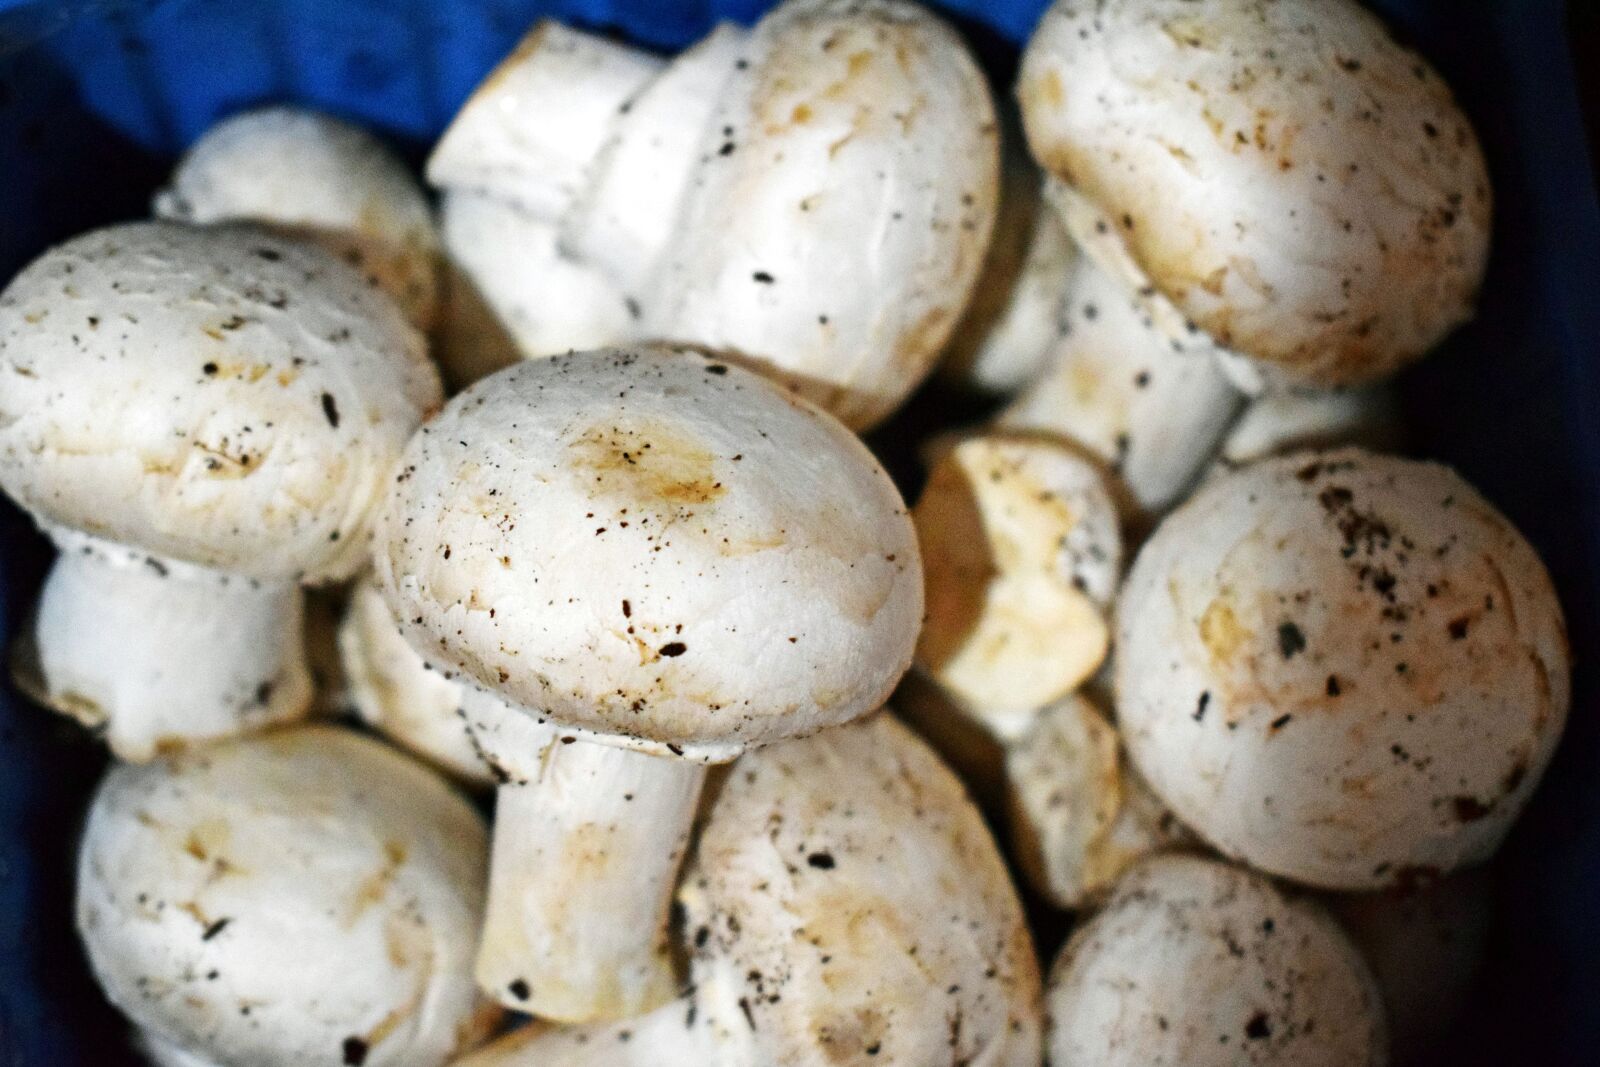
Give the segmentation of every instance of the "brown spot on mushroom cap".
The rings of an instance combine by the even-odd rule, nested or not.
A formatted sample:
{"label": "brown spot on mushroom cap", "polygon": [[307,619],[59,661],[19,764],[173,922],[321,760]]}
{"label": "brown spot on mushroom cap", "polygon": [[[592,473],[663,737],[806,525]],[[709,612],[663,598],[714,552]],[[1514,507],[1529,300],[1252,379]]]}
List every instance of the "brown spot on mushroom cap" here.
{"label": "brown spot on mushroom cap", "polygon": [[595,495],[612,503],[671,511],[676,506],[712,503],[724,495],[724,487],[718,476],[713,453],[701,442],[667,423],[623,419],[591,426],[575,435],[569,447],[574,466],[581,476],[591,480]]}

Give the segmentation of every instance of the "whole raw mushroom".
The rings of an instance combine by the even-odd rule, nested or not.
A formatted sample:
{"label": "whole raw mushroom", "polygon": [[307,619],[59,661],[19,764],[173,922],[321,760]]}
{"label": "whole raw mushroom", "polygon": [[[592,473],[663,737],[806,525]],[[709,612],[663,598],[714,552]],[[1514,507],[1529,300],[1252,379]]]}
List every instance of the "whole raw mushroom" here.
{"label": "whole raw mushroom", "polygon": [[356,268],[396,300],[413,324],[425,331],[433,324],[437,302],[437,243],[431,213],[422,190],[403,162],[371,133],[336,118],[304,109],[279,106],[244,112],[218,123],[188,150],[165,187],[154,196],[153,212],[158,218],[205,225],[242,222],[256,223],[292,237],[320,242]]}
{"label": "whole raw mushroom", "polygon": [[698,144],[702,161],[679,213],[660,280],[639,295],[646,335],[746,358],[857,429],[886,418],[930,371],[967,304],[981,269],[996,211],[999,180],[998,123],[982,72],[954,31],[921,7],[896,0],[788,0],[760,21],[747,37]]}
{"label": "whole raw mushroom", "polygon": [[1260,875],[1216,861],[1179,854],[1146,858],[1122,877],[1106,907],[1075,932],[1052,968],[1047,995],[1049,1067],[1148,1067],[1153,1064],[1182,1064],[1188,1067],[1384,1067],[1389,1058],[1383,1007],[1371,973],[1337,924],[1314,902],[1287,897]]}
{"label": "whole raw mushroom", "polygon": [[1337,385],[1379,380],[1421,356],[1471,314],[1487,261],[1491,211],[1489,183],[1479,143],[1441,77],[1354,0],[1059,0],[1045,14],[1026,50],[1017,89],[1034,157],[1063,184],[1063,218],[1078,243],[1142,303],[1164,334],[1210,342],[1239,381],[1253,391],[1278,382]]}
{"label": "whole raw mushroom", "polygon": [[158,1062],[169,1065],[284,1064],[441,1065],[491,1032],[499,1012],[479,998],[470,974],[471,955],[482,917],[488,839],[481,817],[437,776],[377,742],[333,727],[310,727],[225,743],[173,759],[112,768],[93,800],[80,852],[76,915],[91,965],[107,996],[137,1026]]}
{"label": "whole raw mushroom", "polygon": [[410,432],[440,403],[440,386],[418,336],[391,302],[328,251],[249,228],[136,223],[95,231],[48,251],[15,278],[0,298],[0,483],[60,548],[20,657],[19,681],[48,705],[105,730],[114,753],[128,760],[297,717],[312,695],[301,631],[302,585],[339,581],[365,565],[370,521]]}
{"label": "whole raw mushroom", "polygon": [[1117,720],[1136,766],[1175,813],[1218,850],[1258,869],[1318,887],[1358,889],[1404,884],[1483,861],[1496,849],[1530,796],[1559,739],[1570,702],[1570,661],[1562,613],[1544,566],[1520,533],[1447,467],[1350,449],[1270,459],[1216,478],[1164,522],[1142,549],[1120,594],[1117,661]]}
{"label": "whole raw mushroom", "polygon": [[708,762],[729,761],[748,748],[841,724],[879,707],[909,664],[922,612],[921,567],[911,521],[892,483],[859,441],[832,418],[747,371],[677,350],[604,350],[523,363],[485,379],[454,399],[408,448],[378,531],[374,565],[381,589],[412,646],[431,664],[463,681],[465,712],[481,748],[508,783],[500,789],[488,919],[477,976],[502,1001],[548,1018],[572,1021],[635,1016],[670,999],[675,991],[667,934],[668,906]]}

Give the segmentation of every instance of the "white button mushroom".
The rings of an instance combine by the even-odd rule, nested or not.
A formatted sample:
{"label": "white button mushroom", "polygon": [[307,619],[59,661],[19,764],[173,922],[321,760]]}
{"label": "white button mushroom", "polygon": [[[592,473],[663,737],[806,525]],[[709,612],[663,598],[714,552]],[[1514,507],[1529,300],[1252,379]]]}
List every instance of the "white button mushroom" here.
{"label": "white button mushroom", "polygon": [[412,440],[380,526],[374,563],[381,588],[414,649],[468,683],[467,715],[489,758],[521,785],[502,788],[480,983],[505,1002],[557,1020],[623,1017],[657,1006],[675,989],[667,954],[667,904],[707,762],[726,761],[748,747],[846,722],[881,705],[909,663],[922,612],[921,571],[914,530],[894,485],[857,439],[830,417],[746,371],[687,353],[648,349],[586,353],[519,364],[472,386]]}
{"label": "white button mushroom", "polygon": [[620,107],[662,67],[662,61],[649,53],[550,21],[540,21],[478,87],[444,133],[427,163],[427,180],[436,187],[477,191],[518,206],[536,218],[555,221],[576,201],[587,186],[592,165],[609,137]]}
{"label": "white button mushroom", "polygon": [[430,211],[420,186],[400,159],[368,132],[329,116],[297,108],[275,107],[246,112],[217,124],[192,146],[152,205],[158,218],[191,223],[254,222],[294,236],[319,241],[366,274],[394,298],[414,324],[425,331],[432,324],[437,300],[436,267],[437,244]]}
{"label": "white button mushroom", "polygon": [[301,584],[351,575],[368,557],[368,523],[407,436],[440,401],[440,386],[418,336],[392,304],[324,249],[245,228],[198,228],[141,222],[86,234],[40,256],[0,296],[0,483],[63,550],[46,583],[33,632],[37,662],[27,683],[49,705],[106,728],[113,751],[125,759],[146,759],[161,747],[212,738],[300,714],[310,698],[310,684],[301,641]]}
{"label": "white button mushroom", "polygon": [[872,426],[899,405],[928,371],[960,318],[982,265],[995,214],[999,178],[996,118],[983,76],[955,32],[923,9],[897,0],[788,0],[753,29],[698,146],[702,158],[670,239],[670,253],[658,284],[640,295],[646,335],[746,358],[858,429]]}
{"label": "white button mushroom", "polygon": [[1256,376],[1330,385],[1376,380],[1419,357],[1470,314],[1486,263],[1490,216],[1489,183],[1476,137],[1441,79],[1420,57],[1394,42],[1380,21],[1351,0],[1112,0],[1100,3],[1059,0],[1045,15],[1027,48],[1017,89],[1035,158],[1069,188],[1066,221],[1075,236],[1175,337],[1188,322],[1218,346],[1247,357]]}
{"label": "white button mushroom", "polygon": [[991,835],[957,779],[930,750],[890,716],[881,714],[864,723],[749,754],[733,767],[709,814],[681,895],[695,956],[691,969],[705,1026],[739,1049],[729,1063],[918,1065],[940,1062],[1029,1065],[1039,1062],[1039,974],[1033,947],[1016,892]]}
{"label": "white button mushroom", "polygon": [[702,1067],[814,1067],[839,1064],[908,1067],[955,1063],[1002,1067],[1036,1067],[1040,1058],[1040,976],[1022,910],[997,847],[958,779],[905,727],[887,715],[747,754],[732,766],[713,803],[680,894],[691,945],[691,991],[681,1000],[643,1019],[606,1027],[578,1027],[512,1037],[469,1061],[473,1067],[684,1063]]}
{"label": "white button mushroom", "polygon": [[1078,909],[1102,897],[1126,868],[1145,855],[1190,841],[1187,832],[1127,763],[1115,728],[1090,701],[1076,694],[1043,711],[1026,734],[1009,745],[1006,755],[1009,820],[1019,867],[1035,889],[1061,908]]}
{"label": "white button mushroom", "polygon": [[1120,575],[1121,545],[1117,512],[1097,467],[1062,442],[1041,437],[985,435],[960,442],[935,467],[913,514],[926,565],[927,617],[916,654],[918,664],[1003,739],[1024,732],[1038,710],[1068,694],[1095,672],[1107,653],[1110,631],[1106,613]]}
{"label": "white button mushroom", "polygon": [[1169,855],[1145,859],[1124,876],[1104,910],[1075,932],[1052,968],[1047,996],[1049,1067],[1238,1067],[1383,1067],[1389,1059],[1382,1005],[1370,972],[1336,923],[1311,901],[1287,898],[1262,877],[1242,869],[1196,857]]}
{"label": "white button mushroom", "polygon": [[980,394],[1009,395],[1032,381],[1043,371],[1061,331],[1062,306],[1076,249],[1056,213],[1041,201],[1039,170],[1019,151],[1003,151],[1002,185],[997,217],[987,257],[964,316],[947,344],[940,365],[941,377]]}
{"label": "white button mushroom", "polygon": [[621,291],[597,270],[568,256],[560,249],[557,225],[508,202],[474,192],[446,189],[441,196],[440,231],[446,257],[443,309],[435,352],[448,383],[460,388],[520,359],[600,347],[624,341],[634,332],[634,318]]}
{"label": "white button mushroom", "polygon": [[353,589],[336,638],[352,704],[362,720],[401,746],[472,785],[487,785],[493,780],[468,731],[462,714],[462,685],[433,670],[407,643],[382,595],[370,579],[363,579]]}
{"label": "white button mushroom", "polygon": [[1160,514],[1179,501],[1207,466],[1243,400],[1207,355],[1188,351],[1159,332],[1135,302],[1090,257],[1079,255],[1072,267],[1062,308],[1063,334],[1049,357],[1049,367],[1002,412],[997,422],[1004,428],[1062,435],[1103,462],[1115,473],[1130,519],[1138,523]]}
{"label": "white button mushroom", "polygon": [[1325,888],[1373,888],[1402,883],[1484,860],[1497,847],[1534,788],[1559,738],[1570,701],[1569,655],[1561,610],[1541,560],[1511,525],[1449,468],[1351,449],[1271,459],[1217,478],[1165,521],[1143,548],[1121,592],[1117,641],[1117,714],[1130,754],[1153,788],[1185,822],[1224,853],[1271,873]]}
{"label": "white button mushroom", "polygon": [[482,914],[487,842],[481,817],[436,776],[378,743],[345,731],[315,726],[219,745],[174,759],[112,769],[93,800],[80,853],[76,915],[93,970],[108,997],[147,1035],[161,1062],[172,1064],[291,1064],[438,1065],[488,1034],[497,1013],[478,999],[469,966]]}
{"label": "white button mushroom", "polygon": [[745,60],[748,32],[731,24],[719,24],[704,38],[680,54],[624,104],[610,138],[597,157],[589,185],[562,222],[562,247],[572,256],[595,267],[633,301],[643,294],[673,249],[672,238],[686,195],[708,159],[703,154],[709,123],[727,84]]}
{"label": "white button mushroom", "polygon": [[1433,885],[1377,893],[1337,894],[1327,903],[1373,970],[1387,1009],[1396,1063],[1422,1063],[1461,1023],[1476,983],[1483,974],[1492,908],[1491,868],[1480,868],[1448,877]]}

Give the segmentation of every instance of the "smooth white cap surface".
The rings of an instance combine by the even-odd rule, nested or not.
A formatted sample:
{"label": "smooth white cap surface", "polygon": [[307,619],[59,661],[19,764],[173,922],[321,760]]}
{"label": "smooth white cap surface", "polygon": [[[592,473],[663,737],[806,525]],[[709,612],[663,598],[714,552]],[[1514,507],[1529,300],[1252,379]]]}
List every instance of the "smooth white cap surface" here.
{"label": "smooth white cap surface", "polygon": [[728,1046],[721,1063],[804,1067],[841,1064],[910,1067],[952,1062],[998,1067],[1032,1067],[1039,1062],[1039,974],[1022,909],[993,839],[959,781],[922,742],[888,714],[748,754],[733,766],[713,805],[681,891],[699,1022]]}
{"label": "smooth white cap surface", "polygon": [[210,1063],[437,1065],[483,1036],[495,1020],[476,995],[469,967],[483,913],[487,845],[485,827],[476,812],[438,777],[381,744],[346,731],[320,727],[283,731],[137,767],[118,764],[95,796],[79,857],[77,919],[95,973],[111,1001],[154,1036]]}
{"label": "smooth white cap surface", "polygon": [[437,667],[457,669],[502,697],[563,727],[588,730],[615,744],[645,744],[703,758],[731,759],[740,749],[837,724],[879,707],[908,665],[922,613],[922,577],[914,530],[896,488],[860,442],[832,418],[747,371],[688,353],[645,347],[561,356],[508,367],[459,395],[411,441],[382,518],[374,557],[378,579],[412,645]]}
{"label": "smooth white cap surface", "polygon": [[252,222],[325,245],[386,290],[420,329],[427,329],[433,320],[437,298],[436,265],[437,244],[430,210],[420,185],[402,161],[375,136],[347,122],[309,110],[280,106],[241,113],[216,124],[186,152],[165,188],[156,194],[152,212],[161,219],[200,224]]}
{"label": "smooth white cap surface", "polygon": [[88,233],[42,254],[0,294],[0,485],[45,527],[68,527],[160,556],[263,579],[328,580],[351,574],[367,556],[367,523],[410,432],[440,403],[440,385],[420,339],[391,302],[326,250],[246,227],[196,228],[167,223],[133,223]]}
{"label": "smooth white cap surface", "polygon": [[1171,854],[1144,860],[1124,876],[1104,910],[1075,932],[1052,968],[1047,1003],[1050,1021],[1047,1056],[1050,1067],[1381,1067],[1389,1061],[1383,1008],[1371,974],[1340,928],[1313,902],[1285,897],[1260,875],[1224,863]]}
{"label": "smooth white cap surface", "polygon": [[704,159],[681,213],[661,286],[645,299],[645,334],[749,359],[856,428],[872,425],[891,412],[929,371],[963,311],[984,259],[994,218],[999,178],[997,120],[983,75],[956,33],[924,9],[898,0],[789,0],[763,19],[748,37],[742,64],[725,83],[701,148]]}
{"label": "smooth white cap surface", "polygon": [[1441,78],[1353,0],[1109,0],[1059,0],[1045,15],[1027,49],[1017,87],[1030,144],[1044,168],[1089,201],[1125,252],[1124,283],[1172,305],[1218,343],[1305,383],[1344,384],[1380,379],[1423,354],[1470,314],[1488,257],[1490,188],[1478,141]]}
{"label": "smooth white cap surface", "polygon": [[1116,667],[1118,722],[1135,764],[1177,815],[1222,852],[1271,873],[1326,888],[1373,888],[1425,878],[1485,859],[1497,847],[1536,785],[1562,731],[1570,695],[1570,661],[1561,610],[1542,562],[1521,535],[1459,476],[1442,466],[1351,449],[1271,459],[1216,478],[1167,519],[1144,546],[1120,594]]}

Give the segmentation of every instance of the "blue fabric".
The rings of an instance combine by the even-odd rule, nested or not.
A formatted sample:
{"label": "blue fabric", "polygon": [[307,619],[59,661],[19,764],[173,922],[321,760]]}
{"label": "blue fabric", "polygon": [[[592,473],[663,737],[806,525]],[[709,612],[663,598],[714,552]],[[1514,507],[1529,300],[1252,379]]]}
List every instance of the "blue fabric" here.
{"label": "blue fabric", "polygon": [[[1457,1048],[1441,1052],[1441,1063],[1591,1064],[1600,1041],[1600,741],[1593,673],[1600,577],[1600,369],[1593,355],[1600,332],[1600,220],[1559,0],[1464,5],[1457,0],[1382,0],[1375,5],[1443,70],[1477,124],[1491,159],[1498,211],[1494,258],[1480,318],[1403,381],[1418,452],[1452,461],[1515,519],[1546,555],[1566,601],[1580,671],[1573,717],[1556,764],[1497,867],[1502,899],[1492,974]],[[758,0],[0,0],[0,280],[53,241],[93,225],[141,213],[173,155],[219,117],[251,103],[292,98],[381,128],[417,159],[477,81],[541,14],[610,29],[663,50],[686,44],[720,17],[750,21],[770,4]],[[9,691],[0,695],[0,1064],[59,1065],[130,1063],[116,1019],[88,979],[70,924],[72,837],[103,757],[69,725],[29,707]],[[973,33],[981,55],[1002,80],[1044,0],[953,0],[942,5]],[[0,508],[0,616],[9,637],[35,594],[48,553],[13,509]],[[890,450],[904,446],[901,422],[875,442]]]}

